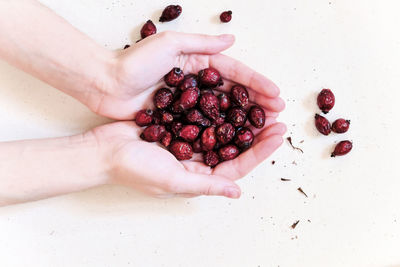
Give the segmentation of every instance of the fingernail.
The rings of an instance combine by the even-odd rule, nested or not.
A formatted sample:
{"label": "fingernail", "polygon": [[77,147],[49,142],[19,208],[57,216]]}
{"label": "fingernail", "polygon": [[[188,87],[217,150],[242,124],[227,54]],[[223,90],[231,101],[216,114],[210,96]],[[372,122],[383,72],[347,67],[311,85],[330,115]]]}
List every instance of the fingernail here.
{"label": "fingernail", "polygon": [[223,35],[219,35],[219,37],[222,41],[227,42],[231,42],[235,40],[233,39],[235,39],[233,35],[229,34],[221,34]]}
{"label": "fingernail", "polygon": [[240,196],[240,192],[237,188],[233,187],[228,187],[224,189],[224,196],[231,198],[239,198]]}

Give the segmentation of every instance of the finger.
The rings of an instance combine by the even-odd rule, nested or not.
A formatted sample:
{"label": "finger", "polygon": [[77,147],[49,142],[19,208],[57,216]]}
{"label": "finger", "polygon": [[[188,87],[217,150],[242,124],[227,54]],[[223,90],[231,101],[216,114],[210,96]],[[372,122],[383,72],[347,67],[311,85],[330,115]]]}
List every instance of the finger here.
{"label": "finger", "polygon": [[233,160],[227,161],[220,164],[214,169],[214,174],[224,176],[232,180],[236,180],[243,177],[256,167],[259,164],[267,158],[283,143],[283,139],[281,135],[272,135],[262,140],[256,144],[251,148]]}
{"label": "finger", "polygon": [[278,96],[280,92],[279,88],[270,80],[261,74],[253,70],[244,64],[230,57],[220,54],[210,56],[209,62],[210,66],[215,68],[219,70],[222,76],[227,79],[243,85],[243,86],[248,87],[265,96],[266,97],[274,98]]}
{"label": "finger", "polygon": [[165,33],[161,33],[161,35],[164,34],[165,39],[171,40],[171,38],[178,48],[180,53],[181,52],[188,54],[194,53],[199,54],[217,54],[233,45],[235,38],[233,35],[227,34],[216,36],[201,34],[180,33],[176,32],[167,32]]}
{"label": "finger", "polygon": [[253,145],[255,145],[264,140],[270,136],[274,135],[278,135],[282,136],[286,133],[287,129],[286,125],[278,122],[260,131],[257,135],[254,141]]}
{"label": "finger", "polygon": [[239,198],[241,194],[240,188],[232,181],[224,177],[216,175],[209,175],[193,173],[186,171],[182,173],[182,178],[175,182],[179,185],[173,190],[179,194],[209,195],[224,196],[230,198]]}

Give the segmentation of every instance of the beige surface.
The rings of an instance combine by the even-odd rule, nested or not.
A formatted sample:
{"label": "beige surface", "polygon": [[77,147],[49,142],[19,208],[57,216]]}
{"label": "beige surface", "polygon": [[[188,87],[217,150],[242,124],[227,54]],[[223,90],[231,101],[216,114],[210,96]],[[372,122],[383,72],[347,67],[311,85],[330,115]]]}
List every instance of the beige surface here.
{"label": "beige surface", "polygon": [[[239,201],[212,197],[192,199],[153,200],[125,188],[107,187],[33,203],[0,209],[0,266],[174,266],[241,266],[305,266],[381,266],[400,267],[400,175],[398,169],[399,140],[398,133],[400,66],[399,1],[347,0],[217,1],[198,1],[182,1],[183,15],[176,21],[164,24],[157,24],[159,31],[168,30],[210,33],[234,33],[238,37],[235,46],[225,53],[241,60],[270,77],[281,87],[288,108],[279,118],[287,124],[295,144],[303,140],[304,155],[294,151],[286,144],[268,160],[240,182],[244,194]],[[78,133],[107,121],[94,115],[79,103],[0,61],[0,140],[61,136]],[[167,1],[118,1],[94,0],[78,1],[44,0],[48,5],[80,29],[109,48],[116,49],[138,38],[141,24],[149,18],[156,20]],[[323,87],[333,88],[338,103],[328,117],[333,119],[342,115],[353,122],[348,134],[322,137],[313,128],[313,115],[316,111],[315,95]],[[354,141],[355,147],[351,154],[342,158],[328,158],[333,143],[346,137]],[[232,8],[234,15],[231,23],[222,25],[217,20],[219,11]],[[308,199],[295,190],[300,186],[309,194]],[[289,226],[297,220],[301,220],[294,231]],[[280,177],[291,178],[291,182],[281,182]],[[271,160],[277,160],[273,167]]]}

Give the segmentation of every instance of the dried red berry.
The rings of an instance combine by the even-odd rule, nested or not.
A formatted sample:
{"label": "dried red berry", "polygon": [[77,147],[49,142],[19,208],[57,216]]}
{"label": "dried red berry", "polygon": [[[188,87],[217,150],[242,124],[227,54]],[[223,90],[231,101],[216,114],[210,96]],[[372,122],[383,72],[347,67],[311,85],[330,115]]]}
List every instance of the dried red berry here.
{"label": "dried red berry", "polygon": [[244,86],[238,85],[234,85],[231,89],[231,98],[233,103],[238,106],[243,107],[247,106],[249,102],[249,95],[247,90]]}
{"label": "dried red berry", "polygon": [[202,152],[201,139],[199,138],[197,139],[193,142],[192,146],[194,153],[198,153]]}
{"label": "dried red berry", "polygon": [[159,20],[161,22],[166,22],[171,21],[175,19],[180,15],[182,11],[182,7],[178,5],[168,5],[163,11],[161,16]]}
{"label": "dried red berry", "polygon": [[211,127],[206,128],[203,132],[201,136],[201,144],[203,151],[212,151],[216,143],[215,127],[211,126]]}
{"label": "dried red berry", "polygon": [[200,97],[199,106],[203,113],[204,114],[208,117],[213,120],[215,120],[220,116],[219,107],[219,101],[217,97],[213,93],[209,92],[204,92]]}
{"label": "dried red berry", "polygon": [[182,113],[183,111],[183,110],[180,104],[180,100],[178,99],[179,100],[175,100],[170,107],[171,112],[175,114],[175,115],[178,114]]}
{"label": "dried red berry", "polygon": [[329,121],[324,117],[317,114],[315,114],[315,125],[317,129],[321,134],[325,135],[329,135],[331,132],[331,125]]}
{"label": "dried red berry", "polygon": [[185,75],[183,81],[179,84],[178,88],[182,91],[184,91],[189,88],[194,87],[198,87],[198,85],[197,76],[193,74],[187,74],[189,75]]}
{"label": "dried red berry", "polygon": [[220,18],[221,22],[226,23],[230,21],[231,21],[232,17],[232,11],[228,10],[230,11],[225,11],[220,14]]}
{"label": "dried red berry", "polygon": [[243,109],[239,107],[234,107],[228,111],[227,117],[227,121],[228,121],[235,127],[239,127],[244,126],[245,123],[247,118],[246,117],[246,111]]}
{"label": "dried red berry", "polygon": [[348,131],[350,124],[350,120],[346,120],[341,118],[334,121],[331,128],[333,132],[338,133],[344,133]]}
{"label": "dried red berry", "polygon": [[266,119],[264,110],[260,107],[256,105],[253,105],[250,109],[248,113],[248,118],[251,124],[255,127],[260,129],[264,127],[265,123],[265,119]]}
{"label": "dried red berry", "polygon": [[166,111],[162,110],[158,110],[156,113],[156,115],[159,119],[159,124],[163,124],[164,125],[169,124],[173,122],[174,118],[172,114]]}
{"label": "dried red berry", "polygon": [[172,102],[173,98],[173,95],[171,90],[167,88],[162,88],[158,90],[157,90],[156,94],[155,94],[153,99],[154,103],[155,106],[160,109],[164,109],[168,107]]}
{"label": "dried red berry", "polygon": [[180,68],[174,67],[171,71],[164,76],[164,80],[167,85],[171,87],[176,87],[182,82],[184,78],[184,74],[182,70]]}
{"label": "dried red berry", "polygon": [[338,143],[335,148],[333,154],[332,152],[331,157],[340,156],[344,155],[348,153],[352,150],[352,142],[346,140]]}
{"label": "dried red berry", "polygon": [[200,95],[200,91],[197,87],[187,88],[184,92],[182,92],[179,102],[179,105],[180,109],[185,110],[187,110],[194,107],[197,103]]}
{"label": "dried red berry", "polygon": [[221,147],[218,151],[219,156],[222,161],[232,160],[232,159],[236,158],[239,154],[239,149],[234,145],[226,145],[228,146]]}
{"label": "dried red berry", "polygon": [[192,158],[193,154],[193,150],[190,144],[186,142],[179,141],[175,141],[171,143],[169,147],[169,151],[179,160],[187,160]]}
{"label": "dried red berry", "polygon": [[153,119],[153,111],[149,109],[145,109],[138,111],[136,114],[135,121],[137,125],[141,127],[150,125],[152,123]]}
{"label": "dried red berry", "polygon": [[236,134],[234,142],[239,148],[244,150],[249,148],[252,144],[254,140],[254,135],[252,131],[248,128],[244,127],[242,128],[240,128],[236,133]]}
{"label": "dried red berry", "polygon": [[184,140],[189,142],[193,142],[197,137],[200,131],[200,129],[198,126],[194,125],[186,125],[182,127],[183,128],[179,131],[179,135],[178,136]]}
{"label": "dried red berry", "polygon": [[179,131],[182,129],[183,125],[181,122],[176,122],[174,121],[171,125],[171,130],[174,135],[177,136],[179,135]]}
{"label": "dried red berry", "polygon": [[231,103],[230,98],[224,93],[222,93],[218,95],[218,97],[220,105],[220,110],[222,111],[226,111],[231,107]]}
{"label": "dried red berry", "polygon": [[211,125],[211,123],[199,110],[195,109],[191,109],[186,115],[186,120],[190,123],[198,125],[203,127],[207,127]]}
{"label": "dried red berry", "polygon": [[140,136],[143,140],[150,142],[154,142],[162,140],[161,139],[165,134],[166,130],[164,126],[160,125],[151,125],[144,129],[144,130]]}
{"label": "dried red berry", "polygon": [[220,113],[220,116],[216,119],[212,121],[212,125],[214,126],[218,126],[222,125],[225,121],[226,116],[225,113]]}
{"label": "dried red berry", "polygon": [[333,93],[330,89],[323,89],[319,94],[317,98],[317,102],[318,106],[324,114],[326,114],[334,107],[335,101],[335,97]]}
{"label": "dried red berry", "polygon": [[171,132],[167,131],[166,131],[164,136],[162,137],[160,141],[163,146],[168,147],[170,144],[172,140],[172,136]]}
{"label": "dried red berry", "polygon": [[215,167],[219,162],[219,158],[217,153],[213,151],[206,151],[208,152],[204,152],[203,156],[203,160],[206,165],[211,167]]}
{"label": "dried red berry", "polygon": [[235,128],[229,123],[224,123],[216,129],[216,135],[218,142],[224,145],[230,142],[234,138],[235,134]]}
{"label": "dried red berry", "polygon": [[198,72],[198,77],[200,84],[204,87],[214,87],[223,85],[223,82],[220,73],[215,69],[210,67],[202,70]]}
{"label": "dried red berry", "polygon": [[148,20],[143,26],[141,29],[140,34],[141,32],[141,36],[143,39],[151,35],[156,34],[157,30],[156,26],[154,24],[151,20]]}

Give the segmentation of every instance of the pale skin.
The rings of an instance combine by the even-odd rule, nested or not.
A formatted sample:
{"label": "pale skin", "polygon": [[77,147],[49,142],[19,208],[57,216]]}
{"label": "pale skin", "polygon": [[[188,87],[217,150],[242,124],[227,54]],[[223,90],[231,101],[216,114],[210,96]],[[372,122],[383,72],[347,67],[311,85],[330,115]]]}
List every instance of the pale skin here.
{"label": "pale skin", "polygon": [[[48,139],[8,142],[0,143],[0,206],[36,200],[78,191],[106,184],[116,184],[125,185],[155,197],[215,195],[239,199],[241,191],[235,181],[243,177],[272,154],[283,142],[282,137],[286,130],[285,124],[276,122],[277,115],[284,109],[284,102],[279,96],[279,88],[266,77],[234,59],[219,53],[233,45],[235,36],[229,35],[214,36],[171,32],[164,32],[151,36],[123,51],[110,51],[96,43],[46,7],[33,0],[0,0],[0,58],[77,99],[97,114],[121,121],[98,127],[88,132],[76,136]],[[218,90],[227,91],[233,83],[240,83],[248,88],[251,101],[264,107],[267,117],[265,129],[255,131],[256,137],[252,147],[236,159],[222,163],[212,170],[197,159],[179,162],[165,149],[155,144],[142,141],[139,136],[141,130],[133,121],[136,111],[149,106],[153,92],[165,73],[175,67],[180,67],[186,73],[195,73],[210,66],[219,70],[226,84]]]}

